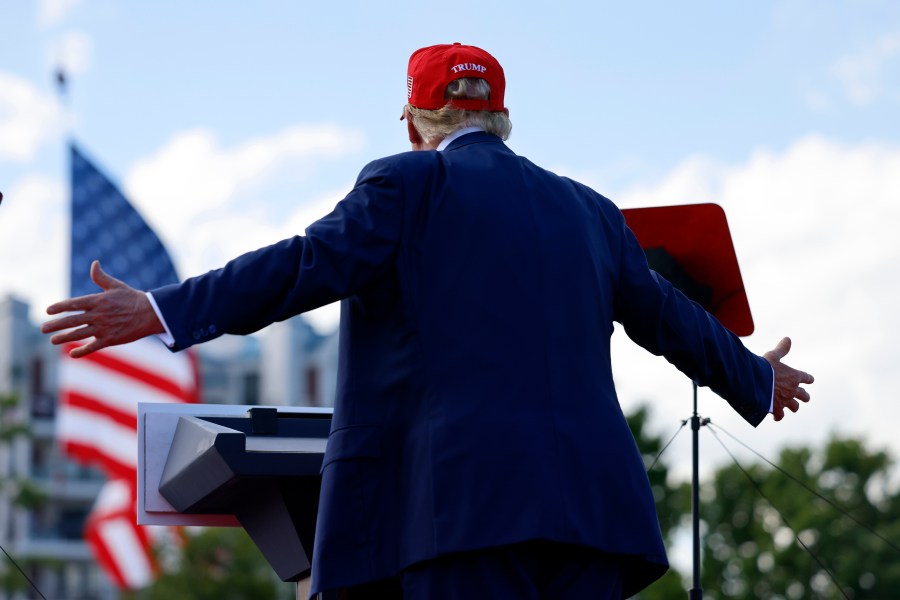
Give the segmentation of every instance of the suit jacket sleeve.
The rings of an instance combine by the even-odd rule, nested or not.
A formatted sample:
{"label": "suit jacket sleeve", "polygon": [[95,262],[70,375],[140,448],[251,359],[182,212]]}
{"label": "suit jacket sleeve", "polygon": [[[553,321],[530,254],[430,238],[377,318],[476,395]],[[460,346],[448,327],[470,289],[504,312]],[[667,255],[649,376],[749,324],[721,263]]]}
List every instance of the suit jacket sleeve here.
{"label": "suit jacket sleeve", "polygon": [[213,339],[223,334],[249,334],[275,322],[346,297],[380,276],[390,267],[398,245],[403,218],[403,198],[402,181],[389,161],[383,159],[369,164],[361,172],[353,189],[329,214],[308,227],[304,236],[296,236],[238,257],[221,268],[183,282],[151,291],[175,339],[174,351]]}
{"label": "suit jacket sleeve", "polygon": [[622,245],[620,259],[620,276],[615,305],[616,315],[630,338],[653,354],[661,355],[698,384],[709,387],[728,402],[742,417],[755,427],[768,415],[774,374],[768,362],[746,349],[738,337],[724,327],[718,320],[699,305],[689,299],[664,278],[648,268],[645,256],[637,240],[621,219]]}

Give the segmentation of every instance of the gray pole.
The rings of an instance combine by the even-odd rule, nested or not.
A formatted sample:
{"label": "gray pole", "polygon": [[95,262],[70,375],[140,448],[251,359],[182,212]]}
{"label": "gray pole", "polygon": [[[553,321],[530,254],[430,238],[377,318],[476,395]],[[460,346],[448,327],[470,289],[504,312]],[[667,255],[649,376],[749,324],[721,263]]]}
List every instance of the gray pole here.
{"label": "gray pole", "polygon": [[693,569],[692,588],[689,593],[689,600],[702,600],[703,594],[701,585],[700,520],[699,515],[700,511],[699,492],[699,430],[702,424],[698,412],[698,388],[697,383],[693,381],[693,415],[691,419],[692,439],[692,507],[693,543]]}

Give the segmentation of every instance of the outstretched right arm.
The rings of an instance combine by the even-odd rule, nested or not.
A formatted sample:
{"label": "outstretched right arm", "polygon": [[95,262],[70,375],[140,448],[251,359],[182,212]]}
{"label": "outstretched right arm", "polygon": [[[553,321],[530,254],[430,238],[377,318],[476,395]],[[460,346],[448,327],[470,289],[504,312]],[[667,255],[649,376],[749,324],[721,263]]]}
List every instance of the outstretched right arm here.
{"label": "outstretched right arm", "polygon": [[75,312],[49,321],[41,326],[42,333],[56,333],[50,338],[53,344],[58,345],[92,338],[89,342],[70,351],[70,357],[79,358],[106,347],[129,343],[150,335],[166,332],[144,292],[135,289],[104,272],[98,260],[91,264],[91,279],[103,290],[98,293],[64,300],[48,307],[47,314],[54,315],[71,312]]}

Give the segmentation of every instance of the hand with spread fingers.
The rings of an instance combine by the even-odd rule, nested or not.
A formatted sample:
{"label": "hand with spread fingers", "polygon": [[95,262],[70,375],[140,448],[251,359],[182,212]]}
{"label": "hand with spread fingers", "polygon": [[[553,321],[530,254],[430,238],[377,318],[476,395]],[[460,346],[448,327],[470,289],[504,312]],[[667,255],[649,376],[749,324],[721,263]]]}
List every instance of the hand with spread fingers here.
{"label": "hand with spread fingers", "polygon": [[89,342],[70,351],[70,357],[79,358],[106,347],[132,342],[147,336],[165,331],[144,292],[135,289],[104,272],[98,261],[93,261],[90,272],[92,280],[103,290],[98,293],[73,298],[56,303],[47,308],[47,314],[54,315],[70,312],[75,312],[43,323],[41,333],[57,333],[49,340],[56,345],[69,343],[93,338]]}
{"label": "hand with spread fingers", "polygon": [[785,337],[779,342],[775,348],[763,355],[772,367],[774,372],[774,384],[773,413],[775,421],[779,421],[785,417],[785,408],[793,412],[797,412],[800,405],[798,401],[808,402],[811,396],[800,384],[811,384],[815,381],[811,374],[793,368],[780,361],[789,353],[791,346],[791,338]]}

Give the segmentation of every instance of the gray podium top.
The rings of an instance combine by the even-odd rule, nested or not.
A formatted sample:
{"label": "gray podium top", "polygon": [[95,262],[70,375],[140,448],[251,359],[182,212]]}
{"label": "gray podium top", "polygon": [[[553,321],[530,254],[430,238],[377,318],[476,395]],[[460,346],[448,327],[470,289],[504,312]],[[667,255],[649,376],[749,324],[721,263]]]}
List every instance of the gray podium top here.
{"label": "gray podium top", "polygon": [[138,408],[138,491],[137,522],[143,525],[182,525],[241,526],[232,514],[221,513],[185,512],[177,510],[161,493],[159,488],[179,423],[182,417],[195,422],[200,419],[199,427],[213,430],[217,428],[227,436],[239,432],[244,434],[244,449],[250,458],[259,457],[269,459],[279,455],[307,454],[320,455],[324,452],[327,436],[327,428],[316,428],[324,436],[298,436],[289,428],[280,433],[254,434],[222,425],[222,418],[249,419],[249,409],[275,409],[280,417],[330,420],[332,410],[328,408],[302,407],[267,407],[201,404],[159,404],[139,403]]}
{"label": "gray podium top", "polygon": [[331,422],[331,411],[327,409],[290,407],[139,404],[138,519],[139,524],[223,525],[243,527],[283,581],[299,581],[309,575],[321,481],[320,473]]}

